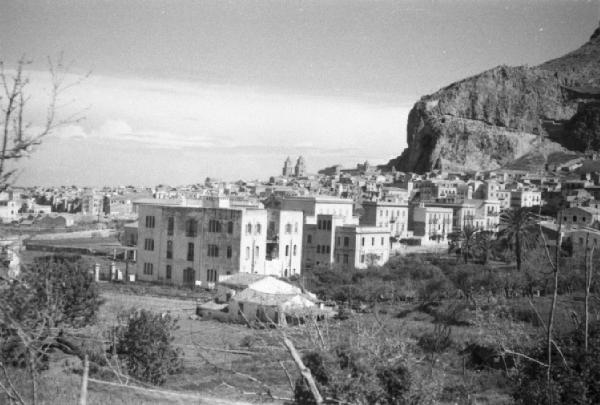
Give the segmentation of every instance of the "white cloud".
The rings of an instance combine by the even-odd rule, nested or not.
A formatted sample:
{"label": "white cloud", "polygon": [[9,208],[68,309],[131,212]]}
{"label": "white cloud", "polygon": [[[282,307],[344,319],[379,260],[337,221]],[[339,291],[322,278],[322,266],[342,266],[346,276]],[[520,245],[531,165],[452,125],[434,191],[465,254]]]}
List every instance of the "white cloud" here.
{"label": "white cloud", "polygon": [[[359,98],[329,97],[291,93],[266,89],[210,85],[192,82],[143,80],[97,76],[92,76],[63,95],[66,102],[58,112],[63,117],[85,109],[86,120],[62,127],[56,134],[57,140],[70,140],[66,143],[58,143],[52,148],[70,148],[75,142],[90,146],[92,154],[95,145],[125,149],[189,151],[193,157],[196,152],[221,154],[226,158],[212,160],[209,169],[216,172],[233,171],[237,168],[229,158],[234,154],[256,162],[257,171],[262,165],[267,175],[265,156],[303,155],[309,159],[334,163],[368,159],[373,162],[384,161],[400,154],[405,145],[406,121],[410,104],[363,101]],[[45,75],[38,72],[31,72],[32,116],[43,116],[45,104],[43,95]],[[174,154],[165,154],[165,159],[173,159]],[[228,169],[218,168],[214,164],[221,164]],[[191,163],[198,158],[188,157]],[[114,161],[110,164],[126,164]]]}

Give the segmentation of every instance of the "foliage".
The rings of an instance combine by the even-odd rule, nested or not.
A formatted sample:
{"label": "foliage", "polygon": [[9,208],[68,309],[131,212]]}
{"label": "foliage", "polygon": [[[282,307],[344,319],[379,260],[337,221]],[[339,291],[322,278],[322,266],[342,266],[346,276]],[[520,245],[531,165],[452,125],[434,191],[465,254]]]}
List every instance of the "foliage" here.
{"label": "foliage", "polygon": [[523,208],[514,208],[503,211],[500,216],[499,236],[508,242],[515,255],[517,266],[517,270],[521,271],[522,256],[525,249],[536,242],[535,237],[537,235],[535,231],[536,217],[530,208],[521,207]]}
{"label": "foliage", "polygon": [[418,257],[394,256],[384,266],[362,270],[353,270],[349,271],[335,268],[318,268],[307,274],[306,284],[309,290],[314,291],[321,299],[345,302],[361,302],[374,303],[384,301],[393,301],[417,298],[431,300],[447,296],[452,289],[451,284],[440,268]]}
{"label": "foliage", "polygon": [[600,322],[590,324],[589,337],[589,346],[586,352],[584,345],[584,331],[579,329],[555,340],[563,355],[554,346],[552,354],[552,362],[551,379],[549,388],[546,379],[546,366],[542,364],[546,358],[546,342],[542,342],[529,356],[541,362],[526,361],[519,370],[516,380],[517,387],[514,394],[517,403],[528,404],[548,404],[552,403],[579,404],[600,404],[600,386],[598,382],[600,378]]}
{"label": "foliage", "polygon": [[168,375],[181,371],[182,365],[182,350],[173,346],[174,332],[177,328],[177,320],[167,314],[154,313],[146,310],[140,310],[121,314],[121,318],[128,318],[127,325],[117,327],[115,332],[117,336],[117,352],[126,364],[129,374],[143,381],[158,385],[164,384]]}
{"label": "foliage", "polygon": [[[59,341],[63,328],[85,326],[94,322],[101,302],[93,277],[82,260],[78,257],[50,256],[37,259],[32,265],[23,267],[20,277],[6,284],[0,296],[0,342],[1,362],[10,364],[17,367],[26,368],[31,381],[33,401],[36,401],[36,380],[39,372],[48,368],[48,351],[54,347],[64,348]],[[20,395],[16,389],[3,386],[3,391],[13,399]],[[13,378],[5,369],[4,377],[8,381]]]}
{"label": "foliage", "polygon": [[[346,403],[363,404],[399,404],[408,403],[408,395],[411,384],[411,378],[408,368],[401,363],[389,364],[374,363],[365,352],[354,350],[347,346],[338,346],[331,352],[309,352],[303,356],[303,361],[314,377],[320,391],[324,397],[337,402],[342,401]],[[299,378],[296,382],[294,395],[296,403],[307,404],[315,403],[303,378]]]}
{"label": "foliage", "polygon": [[436,324],[431,332],[427,332],[420,336],[418,340],[418,344],[425,352],[432,353],[442,353],[452,345],[451,332],[452,330],[450,326],[441,324]]}
{"label": "foliage", "polygon": [[78,256],[47,256],[36,259],[32,265],[24,267],[21,277],[10,284],[2,297],[4,315],[17,322],[28,324],[46,321],[49,327],[58,327],[63,326],[82,327],[94,322],[99,307],[102,301],[91,270],[86,268],[86,263]]}

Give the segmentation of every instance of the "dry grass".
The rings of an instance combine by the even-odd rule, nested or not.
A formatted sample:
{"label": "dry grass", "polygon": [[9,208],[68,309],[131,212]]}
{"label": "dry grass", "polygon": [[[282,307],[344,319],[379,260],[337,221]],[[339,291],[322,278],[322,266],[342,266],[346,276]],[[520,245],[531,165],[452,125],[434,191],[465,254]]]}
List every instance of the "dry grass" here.
{"label": "dry grass", "polygon": [[[97,324],[78,332],[101,352],[107,348],[100,343],[108,338],[104,332],[117,322],[117,314],[124,310],[141,308],[157,312],[168,312],[179,319],[174,343],[184,351],[184,369],[182,373],[170,377],[162,388],[167,394],[90,383],[88,404],[192,403],[196,404],[213,403],[282,403],[284,398],[292,398],[293,393],[281,364],[286,368],[294,382],[299,376],[296,367],[281,342],[281,330],[265,329],[261,330],[251,329],[243,325],[189,319],[195,310],[195,300],[158,296],[136,295],[118,288],[102,287],[105,303],[101,306]],[[472,326],[453,327],[452,339],[457,343],[436,361],[435,382],[449,392],[442,403],[461,403],[458,399],[463,391],[477,396],[478,403],[507,404],[509,388],[503,386],[503,378],[498,372],[462,372],[462,357],[459,352],[463,344],[487,332]],[[414,347],[416,338],[432,329],[432,316],[414,311],[402,319],[395,316],[402,311],[403,306],[391,306],[375,318],[375,314],[359,314],[345,321],[330,320],[319,325],[323,339],[333,344],[348,335],[371,339],[375,345],[379,335],[369,336],[381,323],[385,324],[385,339],[394,339],[415,350],[415,358],[424,357]],[[50,369],[42,374],[40,389],[42,403],[53,404],[76,403],[79,393],[80,376],[74,372],[82,368],[79,359],[54,353]],[[293,340],[300,352],[313,349],[321,343],[313,324],[286,328],[285,333]],[[414,362],[412,371],[418,380],[414,384],[432,383],[422,376],[432,375],[430,363],[426,360]],[[227,352],[229,350],[242,350],[255,353],[250,355]]]}

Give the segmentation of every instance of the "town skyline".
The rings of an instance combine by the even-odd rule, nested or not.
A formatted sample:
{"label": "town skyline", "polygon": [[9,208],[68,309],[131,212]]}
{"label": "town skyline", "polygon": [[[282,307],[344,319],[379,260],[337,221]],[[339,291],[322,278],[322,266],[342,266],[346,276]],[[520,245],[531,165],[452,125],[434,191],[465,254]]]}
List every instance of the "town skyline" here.
{"label": "town skyline", "polygon": [[[86,120],[63,127],[35,150],[30,159],[20,162],[16,185],[51,184],[190,184],[211,176],[228,180],[266,178],[279,172],[282,160],[288,155],[305,155],[309,172],[335,164],[350,166],[366,160],[378,165],[398,155],[406,145],[406,118],[411,107],[420,97],[449,83],[500,64],[533,65],[561,55],[584,42],[599,19],[595,2],[450,2],[313,2],[272,4],[267,2],[237,3],[209,2],[196,3],[163,1],[121,4],[90,1],[84,4],[67,1],[6,4],[0,18],[0,35],[12,41],[0,41],[0,55],[10,68],[23,54],[35,61],[30,67],[33,113],[42,111],[46,57],[63,51],[67,61],[74,61],[74,74],[92,71],[91,76],[70,90],[65,99],[71,109],[83,110]],[[511,31],[506,31],[504,21],[511,21]]]}

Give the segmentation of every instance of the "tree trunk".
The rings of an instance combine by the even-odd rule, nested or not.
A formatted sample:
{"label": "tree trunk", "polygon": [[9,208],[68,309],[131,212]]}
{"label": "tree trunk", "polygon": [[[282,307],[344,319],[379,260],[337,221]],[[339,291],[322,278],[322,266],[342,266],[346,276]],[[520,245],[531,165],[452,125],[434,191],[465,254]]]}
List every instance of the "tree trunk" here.
{"label": "tree trunk", "polygon": [[558,285],[558,281],[560,266],[559,262],[560,258],[561,235],[562,221],[561,222],[562,217],[560,211],[558,214],[558,225],[556,246],[555,253],[555,264],[550,263],[553,269],[553,279],[554,283],[552,300],[547,328],[547,362],[548,366],[547,373],[547,391],[550,396],[551,394],[551,388],[550,386],[552,362],[552,333],[557,297]]}
{"label": "tree trunk", "polygon": [[307,383],[314,398],[317,405],[323,404],[323,399],[312,376],[311,371],[303,363],[300,356],[294,346],[292,342],[285,336],[283,339],[285,345],[292,356],[301,374],[304,378]]}
{"label": "tree trunk", "polygon": [[593,268],[593,261],[594,247],[591,248],[588,258],[587,251],[587,239],[589,236],[589,232],[586,240],[586,251],[585,274],[585,289],[584,312],[584,349],[587,354],[588,350],[588,344],[589,322],[589,300],[590,288],[592,280]]}
{"label": "tree trunk", "polygon": [[515,249],[516,259],[517,271],[521,272],[521,253],[522,255],[521,248],[521,239],[519,234],[517,231],[515,242]]}

